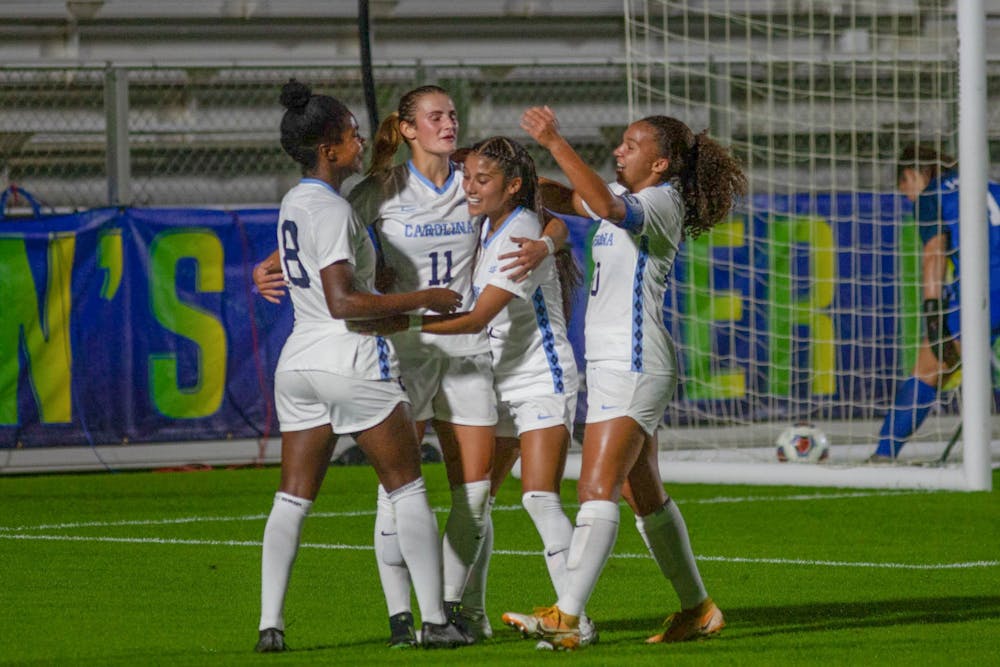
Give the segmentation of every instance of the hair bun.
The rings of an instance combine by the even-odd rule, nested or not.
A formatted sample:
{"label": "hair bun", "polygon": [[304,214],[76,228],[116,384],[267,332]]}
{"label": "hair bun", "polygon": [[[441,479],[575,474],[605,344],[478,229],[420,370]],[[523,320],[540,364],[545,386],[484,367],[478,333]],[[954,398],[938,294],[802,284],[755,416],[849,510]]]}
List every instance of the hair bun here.
{"label": "hair bun", "polygon": [[280,103],[288,110],[301,112],[307,105],[312,95],[310,87],[293,78],[283,85],[280,96]]}

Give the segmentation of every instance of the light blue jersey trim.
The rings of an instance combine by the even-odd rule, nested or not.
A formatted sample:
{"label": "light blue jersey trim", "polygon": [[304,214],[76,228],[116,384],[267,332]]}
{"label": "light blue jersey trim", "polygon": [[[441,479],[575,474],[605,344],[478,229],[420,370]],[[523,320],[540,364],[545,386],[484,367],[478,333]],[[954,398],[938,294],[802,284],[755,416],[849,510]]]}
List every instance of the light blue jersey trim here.
{"label": "light blue jersey trim", "polygon": [[408,160],[406,164],[410,172],[430,189],[437,194],[443,194],[449,189],[452,184],[453,180],[456,176],[456,171],[453,165],[449,163],[449,175],[444,184],[439,188],[425,176],[413,165],[412,160]]}
{"label": "light blue jersey trim", "polygon": [[649,237],[644,235],[639,238],[639,250],[636,265],[633,288],[632,327],[632,362],[631,371],[638,372],[643,372],[643,292],[645,268],[649,255]]}
{"label": "light blue jersey trim", "polygon": [[500,235],[509,224],[524,210],[522,206],[518,206],[506,219],[496,231],[491,234],[489,232],[489,226],[484,219],[483,227],[484,231],[483,238],[483,248],[485,249],[496,237]]}
{"label": "light blue jersey trim", "polygon": [[541,286],[539,286],[532,296],[532,300],[538,329],[542,339],[542,346],[547,359],[553,384],[554,392],[558,394],[563,394],[565,390],[563,375],[563,370],[561,366],[550,321]]}
{"label": "light blue jersey trim", "polygon": [[634,194],[628,193],[620,195],[626,209],[625,217],[618,223],[619,227],[630,233],[634,233],[640,230],[644,224],[644,211],[641,204]]}
{"label": "light blue jersey trim", "polygon": [[330,184],[323,180],[309,177],[305,177],[300,180],[300,184],[316,184],[320,185],[324,187],[339,197],[343,198],[338,191]]}

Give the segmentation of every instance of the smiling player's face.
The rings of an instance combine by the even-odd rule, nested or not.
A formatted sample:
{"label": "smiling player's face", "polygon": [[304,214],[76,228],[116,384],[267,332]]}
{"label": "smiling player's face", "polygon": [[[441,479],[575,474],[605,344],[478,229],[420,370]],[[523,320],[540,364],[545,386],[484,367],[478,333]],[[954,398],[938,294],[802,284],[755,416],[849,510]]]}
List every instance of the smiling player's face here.
{"label": "smiling player's face", "polygon": [[629,126],[625,131],[621,143],[613,152],[617,182],[633,192],[660,181],[660,172],[655,171],[654,165],[658,165],[662,171],[665,167],[664,158],[659,155],[655,129],[646,122],[638,121]]}
{"label": "smiling player's face", "polygon": [[503,173],[494,160],[472,153],[466,158],[463,168],[463,188],[466,194],[469,212],[474,216],[485,215],[495,222],[499,222],[513,208],[511,196],[519,190],[521,182],[519,178],[512,179],[510,183],[505,183]]}

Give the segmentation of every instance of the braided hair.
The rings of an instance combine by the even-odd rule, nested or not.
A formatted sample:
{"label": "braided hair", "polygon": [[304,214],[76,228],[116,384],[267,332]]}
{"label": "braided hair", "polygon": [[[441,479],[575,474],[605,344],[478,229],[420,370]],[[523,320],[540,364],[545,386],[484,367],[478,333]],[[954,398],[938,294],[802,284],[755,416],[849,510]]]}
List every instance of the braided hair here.
{"label": "braided hair", "polygon": [[[513,195],[513,203],[536,212],[541,230],[545,227],[544,209],[542,202],[534,160],[521,144],[507,137],[501,136],[494,136],[473,145],[469,152],[494,162],[502,173],[504,185],[516,178],[521,178],[521,188]],[[570,320],[574,292],[582,283],[583,275],[572,254],[568,248],[564,247],[555,252],[554,258],[559,279],[563,311],[566,321]]]}

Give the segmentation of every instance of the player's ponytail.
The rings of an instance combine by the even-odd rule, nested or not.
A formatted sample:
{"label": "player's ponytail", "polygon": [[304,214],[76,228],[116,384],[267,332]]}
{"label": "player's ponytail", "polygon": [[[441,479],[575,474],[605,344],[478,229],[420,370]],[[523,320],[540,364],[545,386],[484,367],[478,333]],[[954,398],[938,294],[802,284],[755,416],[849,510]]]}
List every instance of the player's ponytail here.
{"label": "player's ponytail", "polygon": [[399,128],[399,111],[395,111],[382,120],[374,137],[371,161],[367,174],[384,174],[391,168],[394,157],[399,147],[404,140]]}
{"label": "player's ponytail", "polygon": [[684,204],[684,235],[694,239],[727,217],[736,200],[747,194],[747,179],[738,161],[723,146],[708,136],[707,129],[695,135],[687,125],[677,119],[665,116],[652,116],[642,119],[656,131],[660,155],[670,160],[664,179],[673,183],[680,191]]}

